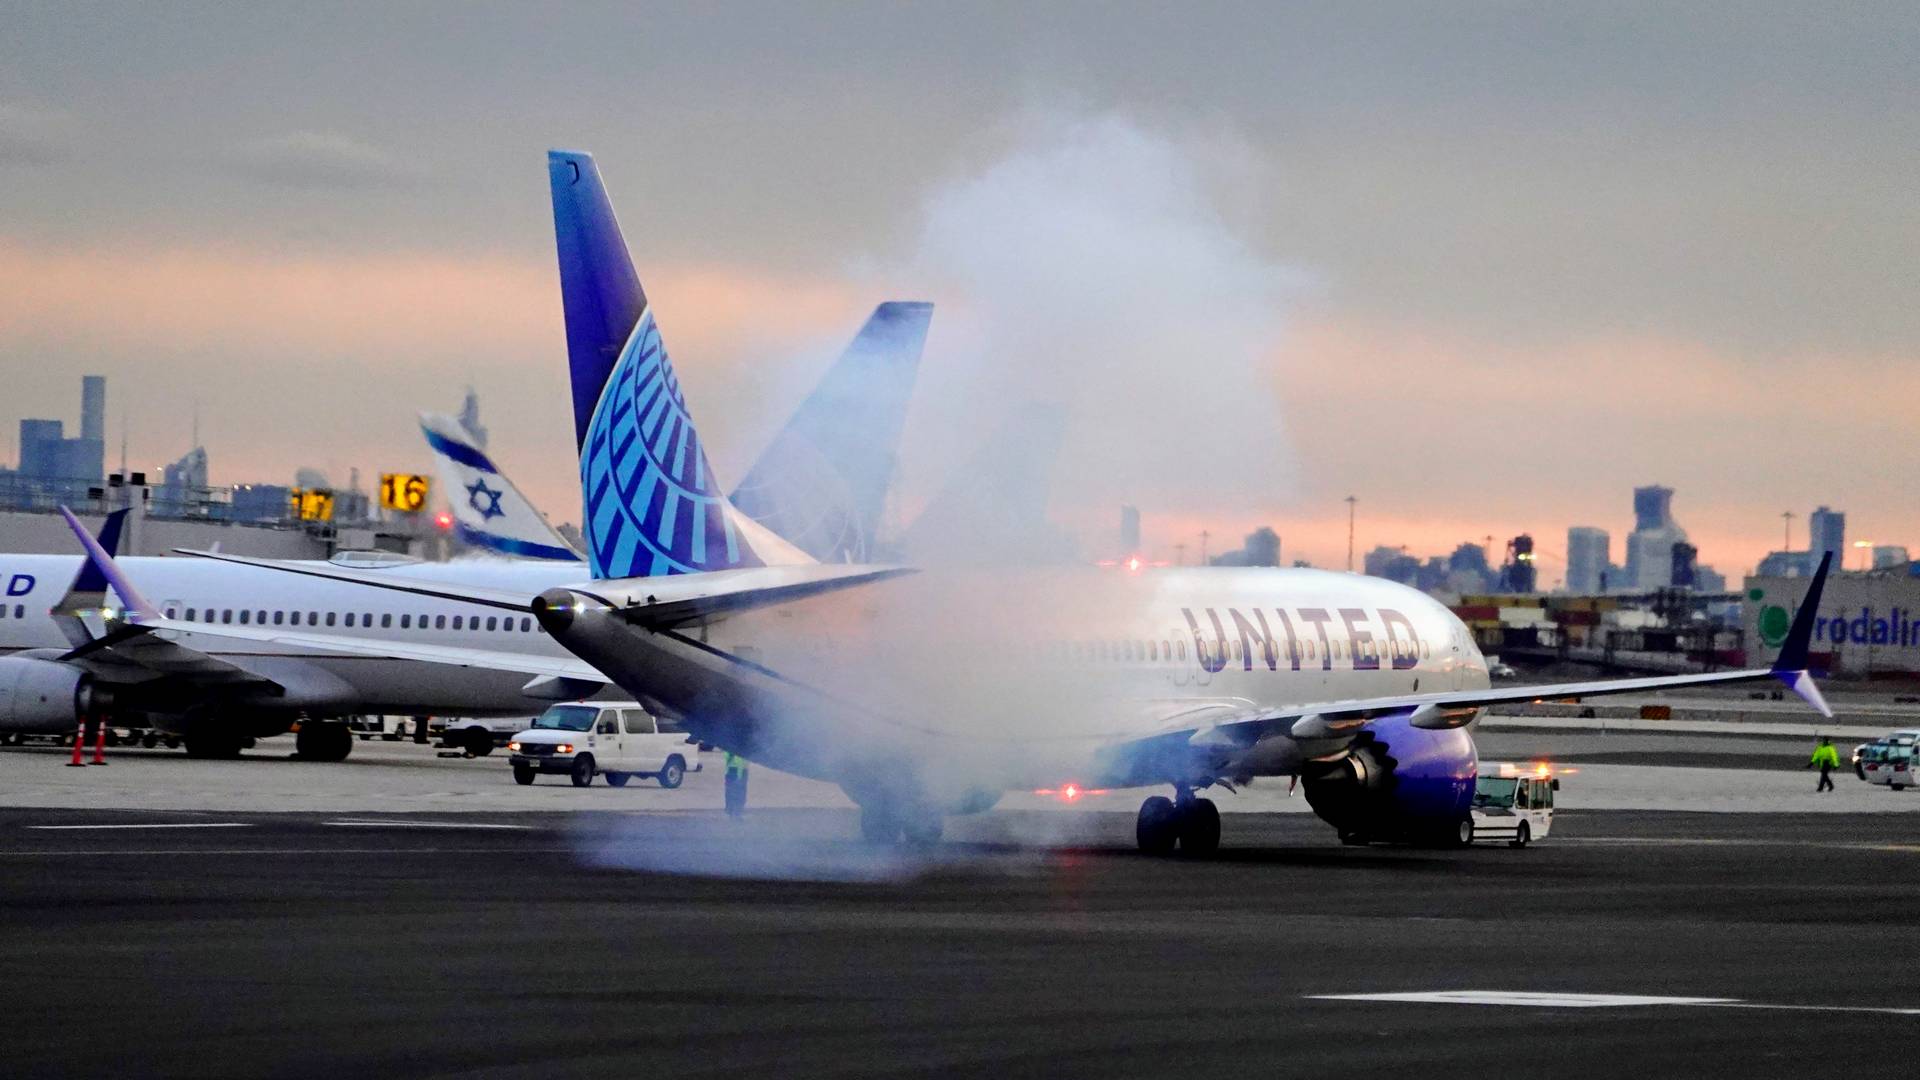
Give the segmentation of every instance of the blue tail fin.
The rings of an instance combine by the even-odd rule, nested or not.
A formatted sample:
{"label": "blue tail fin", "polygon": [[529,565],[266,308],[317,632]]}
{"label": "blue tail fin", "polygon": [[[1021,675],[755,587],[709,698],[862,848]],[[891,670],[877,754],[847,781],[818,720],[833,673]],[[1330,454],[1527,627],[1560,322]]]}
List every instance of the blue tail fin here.
{"label": "blue tail fin", "polygon": [[922,302],[890,302],[879,305],[843,354],[750,469],[731,496],[735,507],[819,561],[841,563],[870,561],[894,468],[904,415],[912,390],[934,305]]}
{"label": "blue tail fin", "polygon": [[548,160],[578,446],[584,447],[591,418],[621,351],[648,304],[592,155],[550,150]]}
{"label": "blue tail fin", "polygon": [[700,572],[764,565],[741,530],[711,470],[591,156],[552,151],[549,161],[585,508],[583,527],[591,573],[597,579]]}

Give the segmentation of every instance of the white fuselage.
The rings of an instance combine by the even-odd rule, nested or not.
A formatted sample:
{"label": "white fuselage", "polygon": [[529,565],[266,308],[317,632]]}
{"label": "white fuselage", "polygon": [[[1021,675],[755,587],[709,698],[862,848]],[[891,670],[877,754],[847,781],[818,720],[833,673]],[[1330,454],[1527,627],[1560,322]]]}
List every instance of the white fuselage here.
{"label": "white fuselage", "polygon": [[913,770],[918,786],[948,794],[1058,784],[1116,781],[1118,766],[1103,755],[1113,747],[1259,710],[1487,686],[1486,664],[1463,625],[1446,607],[1417,591],[1381,579],[1311,570],[1198,568],[1133,571],[1079,569],[919,573],[727,618],[677,635],[636,630],[562,635],[573,650],[634,693],[686,717],[701,736],[777,767],[858,787],[872,772]]}
{"label": "white fuselage", "polygon": [[[117,560],[135,586],[164,614],[210,627],[299,626],[301,634],[391,640],[562,657],[567,653],[526,616],[507,616],[499,609],[188,557],[130,557]],[[283,681],[289,671],[312,670],[321,700],[294,699],[287,705],[318,714],[532,715],[551,703],[520,692],[530,677],[517,672],[345,653],[189,633],[176,638],[182,645]],[[70,646],[48,612],[67,590],[79,567],[80,556],[0,554],[0,656]],[[379,571],[399,579],[446,582],[533,595],[542,589],[587,577],[580,564],[526,560],[467,559],[446,563],[403,564]],[[87,620],[96,634],[103,629],[98,619]]]}

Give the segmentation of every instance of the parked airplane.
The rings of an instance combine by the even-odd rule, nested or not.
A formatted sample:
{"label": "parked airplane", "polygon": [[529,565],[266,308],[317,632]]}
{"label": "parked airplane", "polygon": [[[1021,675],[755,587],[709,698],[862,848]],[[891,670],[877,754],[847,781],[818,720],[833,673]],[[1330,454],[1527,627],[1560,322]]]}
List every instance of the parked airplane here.
{"label": "parked airplane", "polygon": [[[515,670],[578,679],[609,678],[637,699],[678,714],[699,738],[777,768],[838,783],[862,809],[862,832],[871,839],[936,840],[946,815],[987,809],[1008,789],[1169,785],[1140,806],[1136,836],[1144,851],[1208,853],[1219,845],[1218,807],[1197,792],[1262,776],[1296,776],[1314,810],[1348,839],[1469,840],[1477,754],[1467,726],[1484,706],[1778,678],[1830,716],[1807,671],[1810,634],[1828,566],[1813,578],[1778,659],[1769,669],[1491,690],[1484,659],[1461,620],[1424,593],[1380,579],[1306,569],[1065,569],[938,571],[882,566],[775,565],[725,511],[649,307],[617,351],[578,327],[570,294],[567,329],[593,580],[532,595],[219,555],[208,557],[492,608],[502,618],[532,617],[583,663]],[[579,189],[600,190],[590,157],[551,154],[556,219],[565,237]],[[609,258],[618,234],[576,229],[576,251]],[[122,592],[135,626],[173,627],[130,593]],[[633,577],[664,566],[673,576]]]}
{"label": "parked airplane", "polygon": [[[301,756],[331,761],[347,756],[353,742],[341,717],[357,714],[507,716],[538,712],[553,700],[589,695],[606,684],[595,672],[577,680],[548,665],[572,659],[525,615],[516,619],[454,600],[423,604],[335,583],[307,582],[290,590],[284,579],[258,570],[176,558],[127,558],[123,568],[178,625],[166,635],[100,616],[118,612],[79,586],[86,560],[80,556],[0,554],[0,733],[60,733],[73,730],[81,715],[109,714],[119,723],[179,732],[193,755],[235,754],[256,739],[283,733],[304,716],[296,742]],[[755,488],[747,502],[785,524],[797,492],[820,507],[801,532],[821,557],[840,562],[869,549],[879,524],[903,411],[917,369],[932,304],[883,302],[754,466]],[[442,462],[455,461],[470,515],[460,520],[468,541],[514,558],[477,558],[437,564],[373,555],[339,557],[382,578],[532,593],[579,578],[584,571],[539,514],[460,431],[427,419],[422,427]],[[712,506],[775,563],[804,564],[813,559],[747,514],[719,501]],[[616,287],[625,258],[623,245],[617,261],[595,260],[597,296],[634,306]],[[520,654],[517,667],[500,667],[489,658],[502,649]],[[608,208],[597,225],[618,235]]]}

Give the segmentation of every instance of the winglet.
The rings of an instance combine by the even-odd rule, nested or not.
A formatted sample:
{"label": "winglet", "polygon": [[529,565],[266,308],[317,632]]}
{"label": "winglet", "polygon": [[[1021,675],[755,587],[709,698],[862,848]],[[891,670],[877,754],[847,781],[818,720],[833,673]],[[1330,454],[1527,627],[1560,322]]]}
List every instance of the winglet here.
{"label": "winglet", "polygon": [[156,614],[157,610],[144,599],[111,556],[68,508],[61,505],[60,512],[84,549],[91,565],[119,596],[124,606],[127,621],[137,623],[142,615]]}
{"label": "winglet", "polygon": [[[117,554],[126,519],[130,512],[127,508],[110,512],[103,521],[97,540],[103,551],[110,557]],[[108,582],[91,560],[84,562],[69,589],[69,597],[79,594],[102,594],[108,589]]]}
{"label": "winglet", "polygon": [[1789,632],[1771,669],[1774,676],[1810,704],[1824,717],[1831,718],[1833,713],[1808,671],[1811,638],[1819,605],[1834,553],[1828,551],[1822,555],[1822,560],[1804,597]]}

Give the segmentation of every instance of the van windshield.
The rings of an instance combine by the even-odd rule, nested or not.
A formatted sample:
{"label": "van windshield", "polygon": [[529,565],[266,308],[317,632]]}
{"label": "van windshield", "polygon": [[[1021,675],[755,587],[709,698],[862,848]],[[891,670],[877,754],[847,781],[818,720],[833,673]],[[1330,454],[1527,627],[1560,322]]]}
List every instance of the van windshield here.
{"label": "van windshield", "polygon": [[534,722],[533,729],[554,729],[584,732],[590,730],[599,710],[593,707],[570,705],[552,706]]}
{"label": "van windshield", "polygon": [[1517,779],[1498,777],[1481,777],[1477,779],[1473,805],[1481,807],[1510,807],[1514,805]]}

